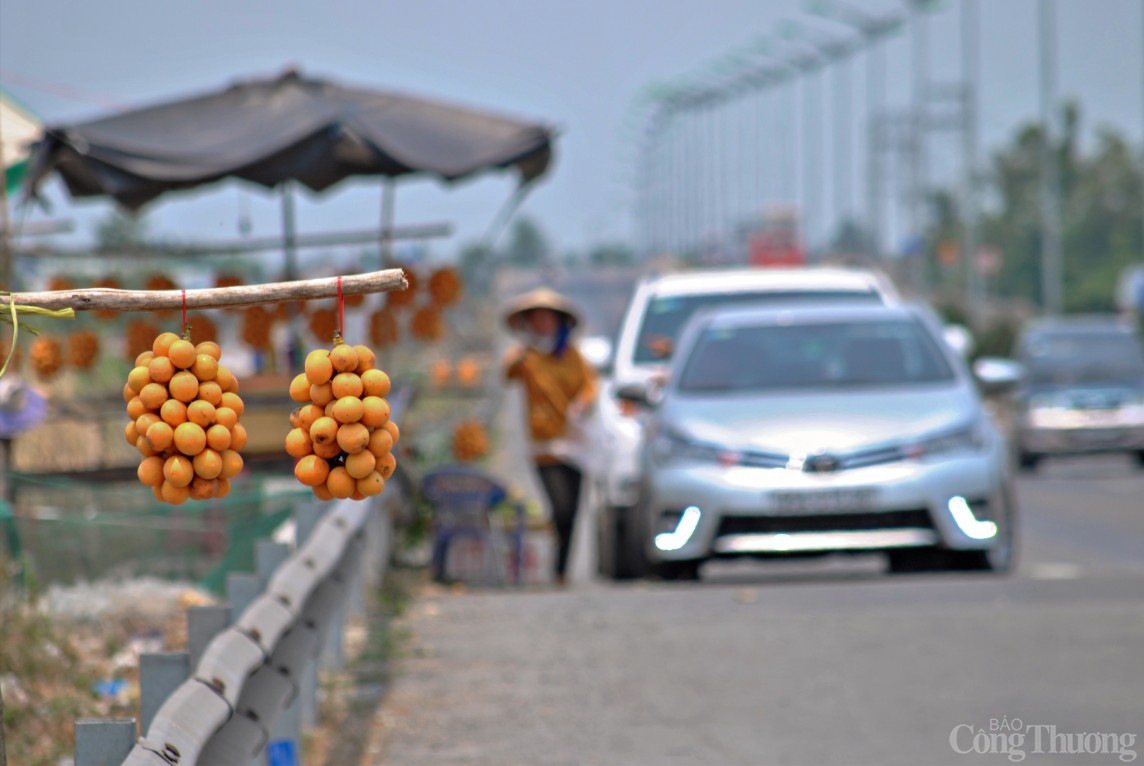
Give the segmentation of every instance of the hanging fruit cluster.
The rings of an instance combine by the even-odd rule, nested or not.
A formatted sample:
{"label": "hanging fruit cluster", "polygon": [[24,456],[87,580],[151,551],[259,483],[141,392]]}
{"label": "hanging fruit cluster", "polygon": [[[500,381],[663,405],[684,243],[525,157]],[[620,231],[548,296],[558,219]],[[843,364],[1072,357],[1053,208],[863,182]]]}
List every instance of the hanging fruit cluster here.
{"label": "hanging fruit cluster", "polygon": [[443,318],[437,307],[431,305],[416,309],[410,321],[411,333],[415,339],[429,342],[437,340],[443,336],[445,327]]}
{"label": "hanging fruit cluster", "polygon": [[376,347],[383,348],[396,344],[399,339],[399,333],[397,319],[392,309],[388,307],[384,307],[374,312],[370,318],[370,340]]}
{"label": "hanging fruit cluster", "polygon": [[430,299],[432,304],[443,308],[456,304],[460,299],[462,287],[462,281],[458,272],[450,267],[441,267],[430,276],[427,286]]}
{"label": "hanging fruit cluster", "polygon": [[80,330],[68,335],[68,361],[71,366],[77,369],[89,369],[93,364],[99,353],[99,337],[90,330]]}
{"label": "hanging fruit cluster", "polygon": [[291,415],[292,428],[285,440],[286,451],[298,460],[295,466],[295,476],[302,484],[311,487],[315,496],[323,500],[352,498],[358,500],[379,494],[397,466],[391,450],[399,438],[399,428],[390,419],[390,406],[386,398],[390,389],[389,375],[374,366],[376,356],[367,346],[344,344],[336,334],[333,350],[317,349],[307,354],[304,372],[297,375],[290,384],[290,397],[301,405]]}
{"label": "hanging fruit cluster", "polygon": [[243,461],[239,452],[247,442],[246,429],[238,422],[244,410],[243,400],[238,396],[238,382],[231,372],[219,364],[222,349],[214,342],[204,342],[196,345],[172,332],[163,332],[154,339],[151,349],[139,354],[123,392],[130,420],[125,429],[125,439],[138,449],[143,458],[137,470],[139,480],[151,488],[157,500],[178,505],[189,499],[200,500],[225,497],[230,491],[230,479],[242,471]]}
{"label": "hanging fruit cluster", "polygon": [[63,365],[63,355],[60,343],[53,338],[46,336],[40,336],[31,345],[29,352],[32,364],[39,376],[45,380],[53,377]]}
{"label": "hanging fruit cluster", "polygon": [[211,341],[217,341],[218,337],[218,328],[214,321],[207,316],[199,314],[200,315],[192,315],[189,320],[190,328],[190,338],[191,342],[197,345],[204,342]]}
{"label": "hanging fruit cluster", "polygon": [[126,355],[129,360],[135,360],[142,354],[151,349],[154,340],[161,332],[155,325],[143,320],[132,320],[125,329]]}
{"label": "hanging fruit cluster", "polygon": [[336,310],[331,308],[316,309],[310,316],[309,321],[309,328],[315,337],[321,339],[332,337],[338,328],[338,316]]}
{"label": "hanging fruit cluster", "polygon": [[275,316],[267,309],[262,306],[256,305],[243,309],[243,321],[241,335],[243,341],[253,348],[259,350],[269,350],[271,346],[271,331]]}
{"label": "hanging fruit cluster", "polygon": [[452,449],[455,457],[460,463],[475,460],[487,454],[489,450],[489,439],[487,431],[483,423],[475,418],[461,422],[455,427],[452,437]]}

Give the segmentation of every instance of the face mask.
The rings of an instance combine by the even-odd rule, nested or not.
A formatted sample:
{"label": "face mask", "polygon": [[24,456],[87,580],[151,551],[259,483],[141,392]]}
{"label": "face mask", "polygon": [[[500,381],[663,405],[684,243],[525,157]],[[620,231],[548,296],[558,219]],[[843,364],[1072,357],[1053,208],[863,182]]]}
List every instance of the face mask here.
{"label": "face mask", "polygon": [[542,354],[551,354],[555,351],[558,340],[557,334],[549,335],[539,334],[527,329],[521,332],[521,339],[524,344]]}

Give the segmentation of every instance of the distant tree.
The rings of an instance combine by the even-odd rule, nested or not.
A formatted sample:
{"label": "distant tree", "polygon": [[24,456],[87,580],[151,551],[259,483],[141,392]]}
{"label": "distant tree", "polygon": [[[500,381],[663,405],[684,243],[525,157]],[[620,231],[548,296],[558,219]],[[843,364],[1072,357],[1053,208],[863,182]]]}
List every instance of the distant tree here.
{"label": "distant tree", "polygon": [[635,250],[627,244],[619,243],[607,243],[595,246],[590,252],[588,258],[590,264],[596,266],[632,266],[636,260]]}
{"label": "distant tree", "polygon": [[[1094,149],[1086,155],[1080,151],[1081,112],[1074,103],[1063,108],[1061,137],[1054,145],[1060,186],[1062,250],[1064,277],[1064,310],[1071,312],[1112,311],[1115,307],[1115,283],[1122,270],[1144,257],[1141,223],[1144,168],[1124,136],[1109,128],[1098,129]],[[991,279],[990,290],[1003,297],[1038,303],[1042,302],[1041,221],[1041,154],[1044,138],[1038,123],[1019,127],[1010,143],[995,153],[991,160],[990,201],[982,215],[981,241],[1003,254],[999,273]],[[955,195],[947,190],[934,195],[935,208],[927,238],[931,244],[960,236],[961,230]],[[945,275],[956,283],[965,258],[958,269]]]}
{"label": "distant tree", "polygon": [[871,248],[871,241],[868,231],[857,221],[851,218],[847,218],[841,222],[834,236],[831,248],[835,253],[847,254],[868,253]]}
{"label": "distant tree", "polygon": [[507,264],[517,267],[535,267],[543,265],[549,262],[551,255],[551,248],[543,232],[533,220],[528,218],[521,218],[513,226],[504,254],[504,259]]}
{"label": "distant tree", "polygon": [[96,233],[97,246],[101,250],[112,250],[137,248],[147,242],[149,233],[147,223],[142,216],[124,213],[118,209],[114,209],[97,224]]}
{"label": "distant tree", "polygon": [[458,264],[464,278],[468,292],[475,295],[484,295],[488,293],[493,281],[493,274],[497,266],[497,259],[494,251],[483,242],[470,242],[462,247],[458,259]]}

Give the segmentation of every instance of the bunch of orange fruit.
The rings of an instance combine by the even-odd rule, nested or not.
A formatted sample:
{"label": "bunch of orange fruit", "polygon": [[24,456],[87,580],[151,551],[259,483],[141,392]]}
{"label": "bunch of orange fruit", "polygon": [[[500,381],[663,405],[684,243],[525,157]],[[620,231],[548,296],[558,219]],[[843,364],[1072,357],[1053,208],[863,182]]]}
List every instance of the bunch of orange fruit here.
{"label": "bunch of orange fruit", "polygon": [[68,346],[69,362],[75,369],[90,369],[98,355],[100,346],[98,337],[92,330],[80,330],[68,335]]}
{"label": "bunch of orange fruit", "polygon": [[445,329],[444,321],[440,311],[436,306],[430,305],[421,307],[414,312],[410,321],[411,334],[417,339],[423,341],[437,341],[443,336]]}
{"label": "bunch of orange fruit", "polygon": [[138,354],[123,391],[130,421],[125,428],[125,437],[143,456],[136,474],[142,483],[151,487],[156,499],[176,506],[186,501],[225,497],[230,491],[230,479],[242,471],[243,461],[239,452],[247,442],[246,429],[238,422],[245,408],[238,392],[238,381],[231,372],[219,364],[221,349],[217,343],[209,341],[196,345],[172,332],[164,332],[155,337],[151,349]]}
{"label": "bunch of orange fruit", "polygon": [[461,422],[455,428],[452,435],[452,448],[455,458],[461,462],[465,462],[477,459],[487,454],[489,449],[489,439],[487,431],[484,425],[481,421],[473,419]]}
{"label": "bunch of orange fruit", "polygon": [[392,450],[399,437],[399,428],[390,419],[390,405],[386,399],[391,385],[389,376],[375,365],[376,358],[372,350],[363,345],[348,345],[336,335],[332,350],[316,349],[307,355],[304,368],[290,383],[290,397],[300,405],[291,415],[292,428],[285,440],[286,452],[296,459],[295,476],[303,484],[310,487],[317,498],[327,500],[348,498],[358,500],[379,494],[397,466]]}
{"label": "bunch of orange fruit", "polygon": [[427,286],[431,302],[435,305],[441,307],[446,307],[454,305],[460,300],[463,284],[461,276],[456,269],[449,267],[441,267],[430,275]]}
{"label": "bunch of orange fruit", "polygon": [[374,346],[381,348],[396,344],[399,339],[399,330],[397,318],[392,308],[386,306],[375,311],[370,317],[370,339]]}
{"label": "bunch of orange fruit", "polygon": [[48,336],[41,336],[34,341],[29,350],[32,363],[38,375],[45,380],[52,378],[62,367],[64,360],[61,345],[56,339]]}

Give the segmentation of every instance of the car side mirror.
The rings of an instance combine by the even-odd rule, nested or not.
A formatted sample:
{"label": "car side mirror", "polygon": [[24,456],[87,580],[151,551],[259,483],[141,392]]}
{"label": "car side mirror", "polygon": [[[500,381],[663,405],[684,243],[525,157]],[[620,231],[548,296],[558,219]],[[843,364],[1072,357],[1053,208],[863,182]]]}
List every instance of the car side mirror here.
{"label": "car side mirror", "polygon": [[981,357],[974,362],[972,366],[973,372],[984,393],[992,395],[1009,393],[1019,385],[1024,375],[1023,366],[1014,360],[996,357]]}
{"label": "car side mirror", "polygon": [[645,408],[655,408],[663,399],[663,386],[657,382],[651,381],[649,382],[627,383],[618,387],[615,392],[615,397],[621,401]]}
{"label": "car side mirror", "polygon": [[946,324],[943,329],[943,335],[947,343],[965,359],[970,359],[975,351],[975,340],[970,330],[962,324]]}

